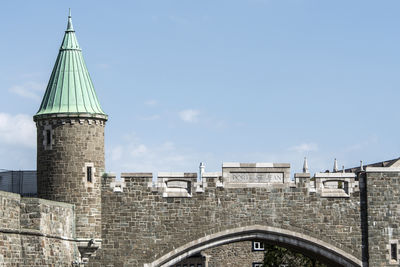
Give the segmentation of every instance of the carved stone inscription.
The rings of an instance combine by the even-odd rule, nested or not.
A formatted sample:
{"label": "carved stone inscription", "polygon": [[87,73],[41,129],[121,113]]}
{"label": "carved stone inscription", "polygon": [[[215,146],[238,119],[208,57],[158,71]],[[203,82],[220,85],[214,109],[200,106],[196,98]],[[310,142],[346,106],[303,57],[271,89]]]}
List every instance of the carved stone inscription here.
{"label": "carved stone inscription", "polygon": [[283,183],[283,173],[231,173],[230,182],[233,183]]}

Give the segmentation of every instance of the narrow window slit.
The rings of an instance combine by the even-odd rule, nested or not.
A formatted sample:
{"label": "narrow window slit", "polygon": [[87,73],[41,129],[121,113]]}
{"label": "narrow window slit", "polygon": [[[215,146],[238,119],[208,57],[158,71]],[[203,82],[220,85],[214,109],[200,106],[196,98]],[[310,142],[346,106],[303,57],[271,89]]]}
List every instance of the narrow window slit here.
{"label": "narrow window slit", "polygon": [[397,245],[396,243],[392,243],[391,246],[391,259],[397,261]]}
{"label": "narrow window slit", "polygon": [[92,182],[92,167],[90,166],[87,167],[87,173],[86,171],[87,177],[87,182]]}
{"label": "narrow window slit", "polygon": [[47,145],[51,145],[51,131],[50,130],[46,130],[46,143]]}

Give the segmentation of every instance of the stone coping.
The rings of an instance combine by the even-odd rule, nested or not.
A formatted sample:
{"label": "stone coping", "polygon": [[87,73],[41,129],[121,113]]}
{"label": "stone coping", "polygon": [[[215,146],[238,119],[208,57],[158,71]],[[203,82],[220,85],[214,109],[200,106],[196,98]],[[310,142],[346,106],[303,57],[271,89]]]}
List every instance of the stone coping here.
{"label": "stone coping", "polygon": [[[197,178],[197,173],[174,172],[158,172],[158,177],[167,178]],[[153,173],[147,172],[129,172],[125,173],[121,173],[121,178],[127,178],[131,177],[142,178],[151,178],[153,177]],[[206,172],[204,173],[203,174],[203,178],[215,178],[220,177],[222,176],[222,172]],[[109,178],[115,178],[117,177],[115,173],[106,173],[108,179]]]}
{"label": "stone coping", "polygon": [[31,197],[23,197],[19,194],[13,193],[12,192],[0,191],[0,196],[4,197],[9,198],[20,200],[21,203],[33,203],[44,204],[52,206],[57,206],[62,207],[71,208],[73,209],[75,205],[69,203],[56,201],[39,198]]}
{"label": "stone coping", "polygon": [[177,172],[158,172],[157,176],[159,177],[157,178],[197,178],[197,173],[193,173]]}
{"label": "stone coping", "polygon": [[53,206],[55,206],[69,208],[73,209],[75,206],[74,204],[70,204],[70,203],[56,201],[39,198],[27,197],[21,197],[21,203],[28,203],[26,202],[42,204]]}
{"label": "stone coping", "polygon": [[217,178],[222,176],[222,172],[205,172],[202,177],[205,178]]}
{"label": "stone coping", "polygon": [[34,114],[33,119],[35,121],[50,119],[62,119],[69,118],[88,119],[99,119],[107,121],[108,120],[108,116],[104,114],[100,114],[82,113],[51,113],[47,114],[43,114],[35,115]]}
{"label": "stone coping", "polygon": [[317,178],[355,178],[356,176],[356,174],[354,173],[315,173],[314,177]]}
{"label": "stone coping", "polygon": [[290,163],[248,163],[230,162],[225,162],[222,164],[222,168],[290,168]]}
{"label": "stone coping", "polygon": [[19,194],[6,191],[0,191],[0,196],[3,197],[11,198],[16,199],[20,199],[21,197],[21,195]]}
{"label": "stone coping", "polygon": [[130,177],[147,178],[151,178],[153,177],[153,173],[144,173],[138,172],[136,173],[121,173],[121,179],[122,177],[126,178]]}

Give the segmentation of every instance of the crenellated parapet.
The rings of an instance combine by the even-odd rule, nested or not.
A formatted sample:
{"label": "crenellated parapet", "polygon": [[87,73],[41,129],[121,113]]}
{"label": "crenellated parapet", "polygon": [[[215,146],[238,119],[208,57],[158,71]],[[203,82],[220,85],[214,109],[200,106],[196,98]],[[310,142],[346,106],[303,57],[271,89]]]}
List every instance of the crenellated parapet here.
{"label": "crenellated parapet", "polygon": [[[200,165],[199,172],[122,173],[120,178],[110,174],[103,176],[102,195],[102,218],[103,240],[102,249],[92,261],[93,266],[104,266],[108,264],[131,264],[135,266],[169,266],[186,257],[189,253],[198,253],[199,247],[206,247],[225,242],[263,238],[271,241],[284,239],[291,235],[293,239],[286,242],[296,244],[307,241],[313,243],[301,248],[307,253],[325,245],[323,255],[342,255],[338,261],[348,262],[351,257],[361,259],[361,244],[361,240],[360,197],[355,188],[355,174],[319,174],[312,176],[308,173],[296,173],[292,179],[289,163],[223,163],[221,172],[206,172],[204,164]],[[347,182],[346,197],[333,189],[332,180]],[[238,238],[229,234],[232,229],[243,232]],[[334,256],[327,256],[328,261],[335,261]],[[268,231],[278,231],[272,234]],[[351,264],[347,266],[358,266]]]}
{"label": "crenellated parapet", "polygon": [[325,198],[349,198],[352,193],[360,191],[356,173],[348,172],[326,173],[316,173],[312,178],[310,173],[295,173],[293,180],[290,171],[290,164],[286,163],[230,163],[222,163],[222,172],[204,172],[204,165],[200,165],[200,169],[199,173],[180,172],[159,172],[156,177],[151,173],[122,173],[120,179],[116,179],[116,176],[108,174],[109,178],[112,178],[109,183],[109,188],[116,193],[123,193],[127,186],[141,184],[146,188],[150,188],[152,192],[157,193],[165,198],[173,197],[184,198],[190,198],[202,193],[212,188],[220,188],[220,190],[225,190],[238,188],[305,188],[308,194],[315,194],[320,197]]}
{"label": "crenellated parapet", "polygon": [[191,197],[195,187],[196,187],[197,175],[196,173],[179,173],[159,172],[158,177],[156,184],[156,188],[157,186],[159,192],[161,192],[163,197]]}
{"label": "crenellated parapet", "polygon": [[314,187],[317,193],[322,197],[350,197],[350,194],[354,193],[359,191],[359,184],[356,180],[357,176],[355,173],[336,172],[338,173],[316,173],[314,176]]}

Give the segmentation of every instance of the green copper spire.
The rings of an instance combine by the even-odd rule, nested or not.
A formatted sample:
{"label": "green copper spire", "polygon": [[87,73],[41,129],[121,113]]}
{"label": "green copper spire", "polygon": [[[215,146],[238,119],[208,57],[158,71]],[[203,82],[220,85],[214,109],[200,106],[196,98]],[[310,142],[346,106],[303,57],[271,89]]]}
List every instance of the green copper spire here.
{"label": "green copper spire", "polygon": [[74,31],[73,29],[72,20],[71,13],[71,9],[69,9],[69,14],[68,19],[67,30],[65,31]]}
{"label": "green copper spire", "polygon": [[98,117],[107,119],[107,115],[103,111],[100,106],[99,102],[86,66],[72,24],[71,13],[69,12],[67,28],[48,84],[39,110],[34,117],[34,119],[57,116],[61,116]]}

